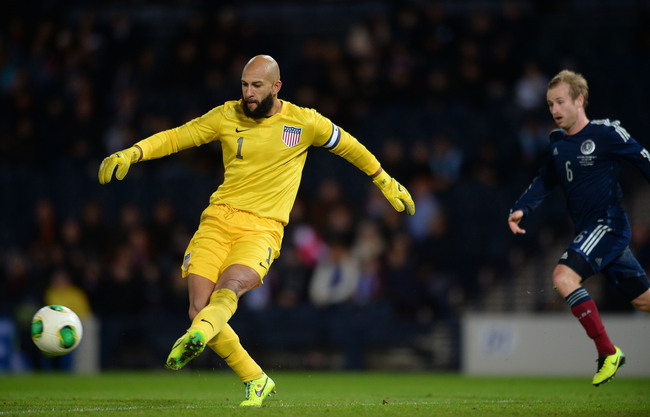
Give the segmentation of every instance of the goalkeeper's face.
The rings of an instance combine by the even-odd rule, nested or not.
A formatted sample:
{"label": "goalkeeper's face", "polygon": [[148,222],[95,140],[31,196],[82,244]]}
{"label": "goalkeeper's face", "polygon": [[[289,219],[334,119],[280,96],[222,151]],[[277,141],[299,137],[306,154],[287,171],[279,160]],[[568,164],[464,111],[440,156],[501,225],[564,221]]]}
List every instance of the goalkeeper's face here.
{"label": "goalkeeper's face", "polygon": [[281,86],[281,82],[279,78],[279,69],[276,62],[271,57],[264,55],[260,55],[251,59],[244,68],[241,79],[242,95],[242,107],[245,114],[249,117],[256,119],[267,117],[278,112],[281,106],[276,98]]}
{"label": "goalkeeper's face", "polygon": [[242,105],[244,113],[250,118],[259,119],[266,117],[270,112],[274,104],[274,97],[271,91],[267,96],[260,101],[253,98],[242,97]]}

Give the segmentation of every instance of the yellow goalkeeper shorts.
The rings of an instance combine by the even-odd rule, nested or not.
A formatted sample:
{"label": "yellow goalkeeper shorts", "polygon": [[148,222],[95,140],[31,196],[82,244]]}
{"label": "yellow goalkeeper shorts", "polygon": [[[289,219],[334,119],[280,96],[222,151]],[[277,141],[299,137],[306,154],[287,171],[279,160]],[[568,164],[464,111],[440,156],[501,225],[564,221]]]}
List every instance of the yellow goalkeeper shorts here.
{"label": "yellow goalkeeper shorts", "polygon": [[278,258],[284,231],[283,223],[272,219],[259,217],[249,212],[238,210],[224,204],[214,205],[210,204],[202,213],[199,226],[187,248],[183,259],[182,272],[183,279],[191,273],[199,275],[216,283],[223,272],[230,265],[239,264],[248,266],[255,270],[260,277],[260,283],[266,275],[274,259]]}

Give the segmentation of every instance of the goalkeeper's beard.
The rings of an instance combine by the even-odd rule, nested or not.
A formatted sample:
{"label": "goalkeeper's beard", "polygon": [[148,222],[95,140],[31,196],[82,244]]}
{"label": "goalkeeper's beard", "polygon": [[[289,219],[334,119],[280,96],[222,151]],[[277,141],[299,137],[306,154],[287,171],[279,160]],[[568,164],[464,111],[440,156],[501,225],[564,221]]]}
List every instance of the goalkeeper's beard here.
{"label": "goalkeeper's beard", "polygon": [[266,117],[273,107],[274,101],[273,93],[269,93],[264,99],[257,103],[257,107],[252,111],[248,106],[248,102],[242,98],[242,107],[245,114],[249,117],[254,119],[258,119]]}

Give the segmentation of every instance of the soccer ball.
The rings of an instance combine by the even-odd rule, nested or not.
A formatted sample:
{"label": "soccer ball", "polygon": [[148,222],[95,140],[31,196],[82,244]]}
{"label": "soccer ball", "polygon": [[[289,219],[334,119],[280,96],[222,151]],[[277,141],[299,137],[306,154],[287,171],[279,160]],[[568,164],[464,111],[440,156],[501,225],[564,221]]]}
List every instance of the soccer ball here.
{"label": "soccer ball", "polygon": [[32,339],[36,346],[45,354],[49,356],[59,356],[67,354],[73,351],[79,344],[81,340],[83,332],[81,321],[75,313],[70,309],[64,306],[58,305],[49,305],[43,307],[37,311],[32,320],[31,329],[31,333]]}

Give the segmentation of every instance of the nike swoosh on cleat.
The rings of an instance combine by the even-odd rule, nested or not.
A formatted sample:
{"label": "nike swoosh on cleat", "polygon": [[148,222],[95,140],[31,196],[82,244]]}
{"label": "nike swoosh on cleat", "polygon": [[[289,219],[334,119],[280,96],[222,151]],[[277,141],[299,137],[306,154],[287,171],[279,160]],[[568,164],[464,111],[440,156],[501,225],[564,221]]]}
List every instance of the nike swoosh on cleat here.
{"label": "nike swoosh on cleat", "polygon": [[267,267],[262,264],[262,262],[260,262],[259,265],[266,269],[269,269]]}
{"label": "nike swoosh on cleat", "polygon": [[250,130],[251,129],[239,129],[237,128],[235,129],[237,133],[238,133]]}
{"label": "nike swoosh on cleat", "polygon": [[255,392],[258,397],[261,397],[264,390],[268,382],[268,376],[265,381],[265,383],[263,387],[259,390],[256,389]]}
{"label": "nike swoosh on cleat", "polygon": [[172,349],[174,349],[180,345],[182,341],[182,337],[181,339],[179,339],[175,345],[174,345]]}
{"label": "nike swoosh on cleat", "polygon": [[201,321],[204,322],[209,323],[213,330],[214,330],[214,327],[211,322],[207,321],[206,319],[202,318]]}

